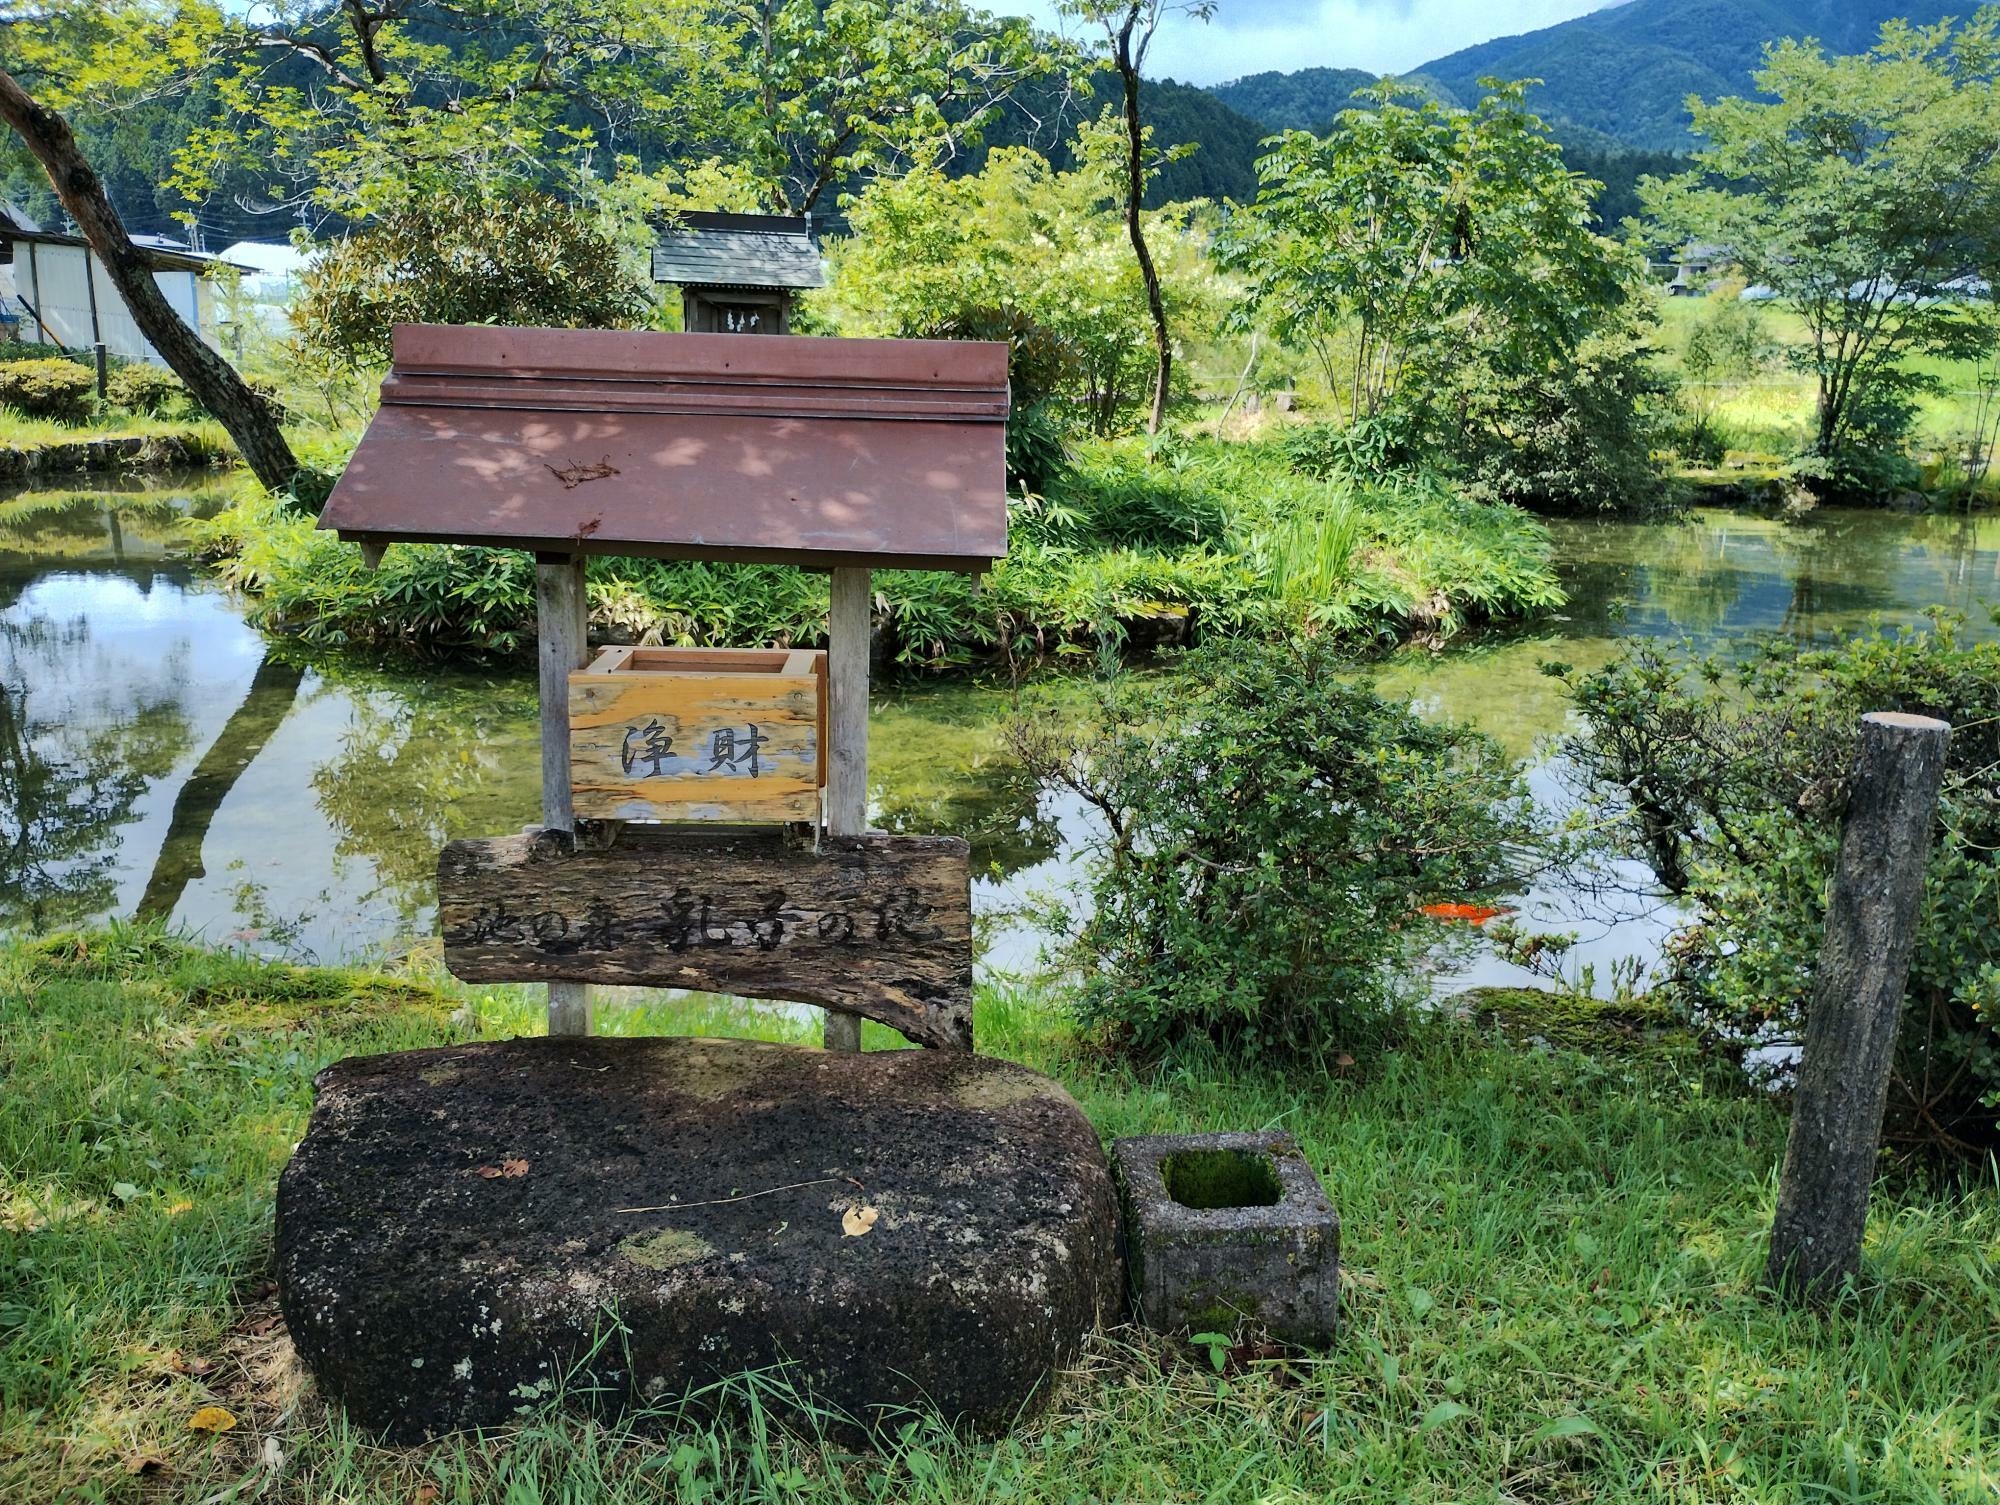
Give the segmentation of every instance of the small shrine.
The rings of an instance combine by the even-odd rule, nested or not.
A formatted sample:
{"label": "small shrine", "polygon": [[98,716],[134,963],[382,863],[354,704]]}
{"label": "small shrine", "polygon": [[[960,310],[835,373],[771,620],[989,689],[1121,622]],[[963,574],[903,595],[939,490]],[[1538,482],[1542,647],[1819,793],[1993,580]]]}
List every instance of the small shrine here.
{"label": "small shrine", "polygon": [[691,333],[790,334],[794,294],[825,285],[825,271],[810,217],[712,212],[684,212],[662,233],[651,258],[653,282],[682,288],[684,329]]}

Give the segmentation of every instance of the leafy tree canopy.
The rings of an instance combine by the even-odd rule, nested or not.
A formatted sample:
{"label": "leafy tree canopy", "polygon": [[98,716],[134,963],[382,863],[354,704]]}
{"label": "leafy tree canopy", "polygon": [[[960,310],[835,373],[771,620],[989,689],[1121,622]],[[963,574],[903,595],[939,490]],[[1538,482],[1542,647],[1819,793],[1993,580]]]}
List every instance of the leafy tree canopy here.
{"label": "leafy tree canopy", "polygon": [[1799,312],[1808,331],[1794,358],[1818,380],[1816,453],[1837,458],[1886,422],[1927,380],[1904,363],[1909,354],[1954,352],[1969,328],[1959,290],[2000,265],[2000,10],[1988,5],[1964,28],[1889,23],[1873,51],[1832,58],[1814,43],[1784,42],[1771,48],[1756,81],[1769,101],[1730,97],[1708,104],[1690,100],[1697,128],[1708,140],[1690,173],[1644,185],[1644,203],[1663,233],[1718,244],[1747,279],[1775,290]]}

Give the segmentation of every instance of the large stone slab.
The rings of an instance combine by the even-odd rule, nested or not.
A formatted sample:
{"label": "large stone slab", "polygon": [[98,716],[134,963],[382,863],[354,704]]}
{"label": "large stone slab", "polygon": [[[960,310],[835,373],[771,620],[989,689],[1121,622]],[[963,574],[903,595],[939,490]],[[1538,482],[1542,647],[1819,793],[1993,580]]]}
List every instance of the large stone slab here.
{"label": "large stone slab", "polygon": [[557,1391],[601,1409],[674,1402],[689,1389],[735,1373],[783,1364],[794,1384],[864,1424],[895,1408],[926,1404],[986,1432],[1002,1428],[1035,1403],[1099,1317],[1114,1317],[1121,1298],[1113,1185],[1095,1132],[1060,1086],[999,1059],[931,1051],[836,1054],[761,1043],[678,1039],[521,1039],[346,1060],[321,1073],[310,1127],[278,1186],[277,1259],[281,1300],[294,1343],[324,1389],[358,1422],[400,1443],[513,1419]]}

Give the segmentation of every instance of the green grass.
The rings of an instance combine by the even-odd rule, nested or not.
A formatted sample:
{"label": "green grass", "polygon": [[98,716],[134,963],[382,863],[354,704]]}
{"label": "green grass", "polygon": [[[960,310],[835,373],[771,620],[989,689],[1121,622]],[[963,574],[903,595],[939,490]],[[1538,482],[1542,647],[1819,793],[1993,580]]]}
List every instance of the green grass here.
{"label": "green grass", "polygon": [[[1721,383],[1715,410],[1717,424],[1730,443],[1737,469],[1782,460],[1804,452],[1814,435],[1815,385],[1811,375],[1789,369],[1782,355],[1776,353],[1767,367],[1747,377]],[[1908,368],[1932,376],[1942,389],[1919,399],[1908,448],[1922,463],[1927,485],[1941,483],[1940,460],[1961,454],[1973,429],[1977,403],[1975,362],[1919,355],[1906,361]],[[1690,328],[1703,317],[1708,299],[1663,297],[1659,304],[1662,320],[1659,342],[1663,367],[1678,374]],[[1804,321],[1786,306],[1763,302],[1756,312],[1768,336],[1785,347],[1804,347],[1808,337]],[[1725,291],[1711,297],[1733,296]]]}
{"label": "green grass", "polygon": [[[673,1425],[644,1436],[551,1414],[522,1427],[413,1450],[382,1450],[329,1415],[286,1364],[265,1288],[273,1180],[305,1123],[313,1072],[339,1056],[532,1030],[536,1008],[527,990],[439,988],[421,979],[266,965],[127,931],[9,945],[0,963],[0,1500],[360,1501],[1318,1501],[1991,1501],[2000,1485],[2000,1200],[1991,1177],[1956,1191],[1897,1176],[1878,1186],[1862,1286],[1830,1313],[1784,1311],[1756,1288],[1785,1126],[1777,1106],[1675,1053],[1515,1049],[1467,1025],[1433,1021],[1334,1080],[1247,1075],[1195,1058],[1141,1069],[1088,1053],[1029,995],[989,992],[979,1000],[983,1048],[1052,1071],[1107,1134],[1280,1126],[1297,1134],[1345,1219],[1345,1326],[1332,1352],[1286,1364],[1258,1362],[1218,1383],[1206,1350],[1124,1328],[1096,1339],[1043,1416],[997,1444],[970,1443],[918,1419],[880,1455],[852,1456],[760,1426]],[[714,1004],[606,1001],[606,1031],[809,1034],[805,1021]],[[186,1426],[203,1404],[227,1406],[240,1425],[211,1441]],[[145,1455],[167,1466],[142,1478],[124,1464]]]}
{"label": "green grass", "polygon": [[[1280,444],[1176,437],[1150,451],[1138,441],[1083,444],[1069,478],[1047,498],[1014,503],[1008,556],[981,580],[941,572],[881,571],[874,577],[898,657],[926,667],[1051,656],[1089,656],[1186,637],[1191,620],[1202,630],[1253,634],[1325,629],[1359,641],[1448,636],[1473,621],[1529,615],[1561,602],[1546,528],[1518,508],[1472,502],[1424,480],[1338,490],[1292,471]],[[396,545],[380,572],[366,572],[357,551],[268,499],[253,499],[201,526],[200,541],[232,582],[253,593],[258,621],[327,646],[441,653],[520,652],[532,638],[531,562],[521,552]],[[591,612],[598,631],[685,645],[805,644],[824,638],[825,577],[778,567],[604,558],[591,562]]]}
{"label": "green grass", "polygon": [[108,410],[86,424],[69,424],[57,420],[30,416],[10,407],[0,406],[0,447],[31,448],[117,438],[173,438],[194,441],[206,452],[219,455],[233,452],[221,424],[205,419],[172,419]]}

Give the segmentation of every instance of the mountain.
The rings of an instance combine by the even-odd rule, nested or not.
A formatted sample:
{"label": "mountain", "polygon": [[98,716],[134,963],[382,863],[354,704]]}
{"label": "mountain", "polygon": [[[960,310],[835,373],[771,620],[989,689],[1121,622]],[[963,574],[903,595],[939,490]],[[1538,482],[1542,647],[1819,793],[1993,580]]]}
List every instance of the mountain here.
{"label": "mountain", "polygon": [[1353,92],[1376,82],[1377,76],[1361,69],[1313,67],[1290,73],[1271,71],[1258,73],[1210,88],[1210,92],[1233,110],[1273,131],[1300,129],[1323,132],[1336,114],[1349,106]]}
{"label": "mountain", "polygon": [[[1152,207],[1199,198],[1248,202],[1256,197],[1258,185],[1254,164],[1272,127],[1231,107],[1217,92],[1167,79],[1142,82],[1140,109],[1157,148],[1193,143],[1197,149],[1182,159],[1165,164],[1148,189],[1146,203]],[[1063,80],[1030,86],[1004,104],[998,117],[984,132],[982,145],[960,156],[956,170],[975,171],[984,163],[987,148],[1005,146],[1033,146],[1061,169],[1074,166],[1072,149],[1078,124],[1117,104],[1116,80],[1099,74],[1089,93],[1073,94]]]}
{"label": "mountain", "polygon": [[1863,52],[1875,43],[1883,22],[1898,17],[1925,24],[1975,9],[1973,0],[1630,0],[1536,32],[1491,41],[1441,57],[1421,69],[1463,100],[1478,97],[1480,77],[1542,78],[1530,101],[1545,118],[1598,130],[1637,148],[1684,151],[1693,145],[1684,101],[1690,93],[1706,98],[1755,93],[1752,77],[1767,43],[1783,37],[1816,37],[1833,53]]}

